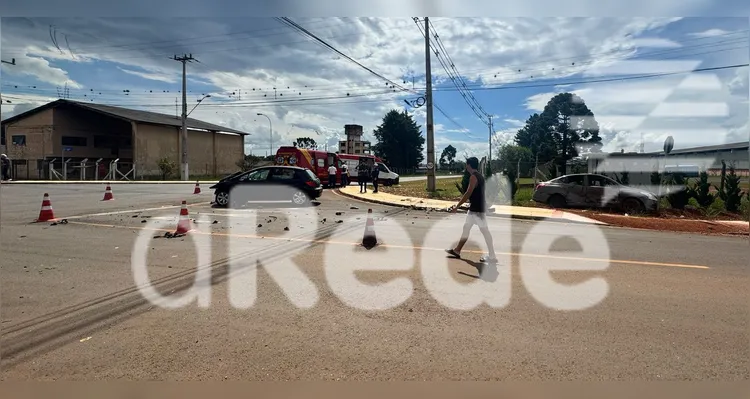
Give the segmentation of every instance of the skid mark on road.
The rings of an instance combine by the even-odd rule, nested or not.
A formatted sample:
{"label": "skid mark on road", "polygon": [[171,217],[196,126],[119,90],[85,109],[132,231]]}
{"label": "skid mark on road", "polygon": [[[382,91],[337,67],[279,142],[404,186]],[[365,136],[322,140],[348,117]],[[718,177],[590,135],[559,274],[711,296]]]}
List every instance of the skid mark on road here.
{"label": "skid mark on road", "polygon": [[[533,254],[517,252],[497,252],[498,255],[504,255],[530,257],[534,258],[581,261],[627,265],[695,269],[708,270],[709,266],[649,261],[623,260],[549,255],[541,254]],[[249,238],[284,241],[289,241],[352,246],[357,246],[362,245],[358,242],[348,242],[325,239],[320,240],[283,237],[278,237],[266,235],[259,235],[231,233],[209,232],[194,230],[190,233],[196,234],[225,237]],[[95,223],[79,222],[69,222],[73,224],[96,227],[117,228],[135,230],[144,230],[164,232],[173,232],[176,228],[166,229],[135,226],[127,226]],[[386,248],[412,250],[417,249],[431,251],[444,251],[444,248],[436,248],[416,246],[411,246],[387,244],[380,244],[379,247]],[[466,250],[462,252],[477,254],[484,254],[484,251],[476,251]]]}

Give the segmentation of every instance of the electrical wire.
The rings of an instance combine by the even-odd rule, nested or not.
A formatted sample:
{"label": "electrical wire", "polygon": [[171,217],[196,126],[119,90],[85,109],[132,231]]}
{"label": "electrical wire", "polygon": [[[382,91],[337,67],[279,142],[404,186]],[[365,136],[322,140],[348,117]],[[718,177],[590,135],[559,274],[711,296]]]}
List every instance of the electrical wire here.
{"label": "electrical wire", "polygon": [[[304,89],[300,88],[294,88],[288,87],[289,91],[280,88],[279,92],[288,95],[293,92],[300,92],[299,95],[301,95],[301,91],[312,91],[316,89],[331,87],[341,88],[342,84],[327,84],[325,85],[305,85]],[[357,82],[350,82],[343,85],[348,86],[350,91],[369,90],[372,88],[366,87],[356,87]],[[745,49],[746,46],[742,47],[737,47],[722,49],[695,54],[690,54],[690,56],[694,56],[719,52],[737,49]],[[99,92],[100,96],[103,92],[113,93],[111,92],[122,93],[122,91],[109,89],[100,90],[90,89],[91,92]],[[257,88],[245,88],[244,90],[246,95],[251,94],[250,91],[263,91],[263,89]],[[487,82],[483,83],[465,85],[468,87],[482,87],[487,86]],[[220,71],[212,71],[216,73],[221,73],[233,79],[237,77]],[[17,88],[16,85],[6,83],[2,86],[10,88]],[[657,55],[656,51],[649,53],[644,53],[643,56],[648,56]],[[662,59],[673,59],[687,55],[677,55],[677,56],[662,58]],[[444,88],[437,87],[436,90],[444,91]],[[560,67],[553,67],[552,70],[560,70]],[[371,83],[375,81],[367,81],[364,83]],[[157,94],[152,92],[152,90],[149,90],[150,94]],[[689,50],[688,48],[678,49],[681,50]],[[169,89],[162,92],[169,93]],[[136,94],[131,91],[130,95]],[[198,93],[194,91],[189,91],[193,93]],[[179,89],[175,92],[179,93]],[[521,81],[515,82],[520,83]],[[600,60],[595,61],[599,62]]]}

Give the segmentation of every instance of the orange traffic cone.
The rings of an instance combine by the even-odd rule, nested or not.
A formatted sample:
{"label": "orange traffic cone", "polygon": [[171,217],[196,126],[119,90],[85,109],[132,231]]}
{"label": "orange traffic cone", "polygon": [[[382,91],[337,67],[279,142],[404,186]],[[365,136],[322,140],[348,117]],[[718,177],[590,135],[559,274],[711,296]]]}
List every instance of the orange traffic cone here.
{"label": "orange traffic cone", "polygon": [[372,209],[368,209],[368,215],[364,234],[362,244],[367,250],[374,248],[377,244],[377,240],[374,227],[374,222],[372,218]]}
{"label": "orange traffic cone", "polygon": [[55,218],[50,199],[48,193],[45,193],[43,199],[41,209],[38,217],[37,222],[43,222],[55,220]]}
{"label": "orange traffic cone", "polygon": [[109,183],[107,183],[107,184],[104,195],[102,201],[114,200],[114,198],[111,187]]}
{"label": "orange traffic cone", "polygon": [[199,182],[196,182],[195,188],[194,189],[194,193],[192,194],[200,194],[201,192],[200,185],[199,187]]}
{"label": "orange traffic cone", "polygon": [[188,217],[188,212],[187,208],[186,201],[183,200],[176,232],[173,234],[184,234],[188,233],[191,229],[191,225],[190,220]]}

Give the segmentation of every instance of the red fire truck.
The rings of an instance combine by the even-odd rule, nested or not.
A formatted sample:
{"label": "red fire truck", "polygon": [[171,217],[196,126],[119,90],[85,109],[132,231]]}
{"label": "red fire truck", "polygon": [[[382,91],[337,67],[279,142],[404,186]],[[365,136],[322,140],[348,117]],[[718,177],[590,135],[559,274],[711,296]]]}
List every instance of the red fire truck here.
{"label": "red fire truck", "polygon": [[277,151],[274,164],[279,165],[297,166],[309,169],[320,179],[324,186],[328,184],[328,168],[332,165],[337,167],[336,185],[341,185],[341,168],[342,164],[340,158],[336,153],[323,151],[299,148],[292,146],[282,146]]}

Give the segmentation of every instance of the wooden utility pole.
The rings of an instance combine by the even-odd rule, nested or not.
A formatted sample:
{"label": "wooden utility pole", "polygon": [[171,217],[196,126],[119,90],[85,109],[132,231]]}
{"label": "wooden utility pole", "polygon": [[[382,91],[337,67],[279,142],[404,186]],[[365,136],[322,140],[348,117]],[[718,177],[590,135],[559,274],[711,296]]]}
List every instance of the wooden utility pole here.
{"label": "wooden utility pole", "polygon": [[426,87],[425,101],[426,109],[426,121],[427,125],[426,130],[427,156],[427,190],[432,193],[436,190],[435,167],[434,137],[433,114],[432,82],[431,79],[431,55],[429,25],[429,20],[426,16],[424,19],[425,27],[425,47]]}
{"label": "wooden utility pole", "polygon": [[195,60],[192,56],[192,54],[180,56],[179,58],[176,54],[172,59],[182,63],[182,106],[181,141],[182,154],[181,155],[181,180],[185,181],[189,180],[189,173],[188,160],[187,145],[188,139],[186,122],[187,118],[186,73],[186,63]]}

